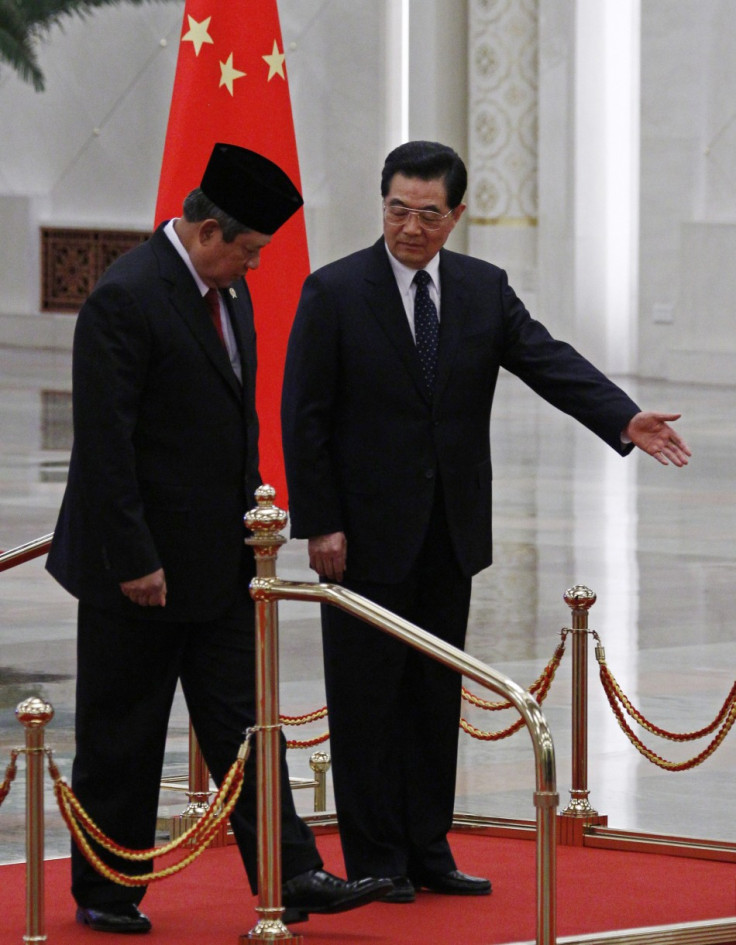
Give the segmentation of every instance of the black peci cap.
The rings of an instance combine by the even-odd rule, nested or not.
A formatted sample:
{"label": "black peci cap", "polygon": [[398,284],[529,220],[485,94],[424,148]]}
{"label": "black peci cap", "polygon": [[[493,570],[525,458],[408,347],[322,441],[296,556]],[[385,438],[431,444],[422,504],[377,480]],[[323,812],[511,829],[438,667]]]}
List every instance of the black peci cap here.
{"label": "black peci cap", "polygon": [[289,178],[278,166],[268,159],[250,150],[230,144],[217,143],[214,147],[200,185],[202,192],[220,209],[246,227],[270,236],[303,205],[303,198]]}

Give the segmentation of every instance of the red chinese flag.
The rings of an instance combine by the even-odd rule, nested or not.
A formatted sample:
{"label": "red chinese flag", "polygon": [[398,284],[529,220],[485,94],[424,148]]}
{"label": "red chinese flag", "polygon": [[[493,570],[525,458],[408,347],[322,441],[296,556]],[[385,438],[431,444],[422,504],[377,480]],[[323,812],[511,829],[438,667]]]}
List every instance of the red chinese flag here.
{"label": "red chinese flag", "polygon": [[[183,198],[199,183],[215,142],[227,142],[259,152],[281,167],[300,190],[299,166],[276,0],[186,0],[179,52],[163,158],[156,211],[156,224],[181,214]],[[284,360],[289,331],[303,281],[310,270],[303,212],[299,211],[279,229],[262,254],[260,267],[247,276],[254,304],[258,342],[257,408],[260,420],[260,455],[262,479],[276,488],[278,506],[287,507],[287,494],[281,446],[280,402]]]}

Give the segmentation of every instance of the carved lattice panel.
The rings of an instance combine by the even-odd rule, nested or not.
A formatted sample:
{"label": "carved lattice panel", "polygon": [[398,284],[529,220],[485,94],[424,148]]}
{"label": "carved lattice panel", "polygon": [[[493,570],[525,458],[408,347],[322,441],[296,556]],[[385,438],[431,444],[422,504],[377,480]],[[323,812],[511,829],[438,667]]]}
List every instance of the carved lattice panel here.
{"label": "carved lattice panel", "polygon": [[104,271],[118,256],[144,241],[150,236],[149,232],[129,230],[106,230],[75,228],[57,228],[47,227],[41,229],[41,258],[42,262],[41,311],[47,312],[76,313]]}

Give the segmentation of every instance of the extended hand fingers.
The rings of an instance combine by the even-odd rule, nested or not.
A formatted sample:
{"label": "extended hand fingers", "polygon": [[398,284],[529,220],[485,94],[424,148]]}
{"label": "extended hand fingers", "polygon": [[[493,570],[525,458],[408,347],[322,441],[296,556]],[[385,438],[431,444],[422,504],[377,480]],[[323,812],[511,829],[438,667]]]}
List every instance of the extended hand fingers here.
{"label": "extended hand fingers", "polygon": [[676,466],[681,467],[688,464],[688,458],[692,455],[691,451],[683,439],[672,431],[668,431],[668,434],[663,443],[657,444],[659,448],[654,450],[653,454],[655,459],[663,465],[667,465],[671,463]]}

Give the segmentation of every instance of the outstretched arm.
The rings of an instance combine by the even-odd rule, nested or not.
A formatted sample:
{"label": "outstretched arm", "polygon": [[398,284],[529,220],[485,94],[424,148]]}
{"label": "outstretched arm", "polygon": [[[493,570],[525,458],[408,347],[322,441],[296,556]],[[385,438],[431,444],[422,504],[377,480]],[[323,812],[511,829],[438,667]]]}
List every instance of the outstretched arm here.
{"label": "outstretched arm", "polygon": [[654,458],[663,465],[673,464],[679,468],[688,464],[688,459],[692,454],[686,443],[667,422],[680,419],[681,414],[668,414],[653,412],[639,412],[630,421],[624,431],[624,435],[637,447]]}

